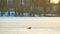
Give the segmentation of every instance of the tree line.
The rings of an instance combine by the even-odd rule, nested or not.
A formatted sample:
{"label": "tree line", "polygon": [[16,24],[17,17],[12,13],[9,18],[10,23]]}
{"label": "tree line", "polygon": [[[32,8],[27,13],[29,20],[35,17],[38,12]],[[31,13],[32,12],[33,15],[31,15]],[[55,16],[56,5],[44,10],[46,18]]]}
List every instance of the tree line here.
{"label": "tree line", "polygon": [[[54,4],[50,4],[50,2],[49,0],[47,5],[47,0],[24,0],[24,5],[22,4],[22,0],[20,0],[20,4],[18,4],[18,0],[14,0],[13,3],[14,4],[7,5],[7,1],[5,0],[1,0],[0,3],[0,10],[2,13],[1,17],[2,16],[3,16],[5,11],[8,11],[8,15],[10,16],[10,8],[14,8],[15,13],[15,17],[16,15],[17,17],[16,12],[18,12],[18,16],[25,16],[23,14],[25,13],[23,12],[28,12],[29,14],[29,16],[35,16],[33,15],[38,14],[39,15],[44,14],[45,17],[47,15],[45,14],[51,13],[52,15],[52,12],[56,14],[58,16],[60,16],[60,1],[57,5],[57,10],[58,11],[54,12],[50,10],[54,10],[53,9]],[[49,12],[47,10],[48,7],[50,11]],[[19,14],[22,13],[22,15]]]}

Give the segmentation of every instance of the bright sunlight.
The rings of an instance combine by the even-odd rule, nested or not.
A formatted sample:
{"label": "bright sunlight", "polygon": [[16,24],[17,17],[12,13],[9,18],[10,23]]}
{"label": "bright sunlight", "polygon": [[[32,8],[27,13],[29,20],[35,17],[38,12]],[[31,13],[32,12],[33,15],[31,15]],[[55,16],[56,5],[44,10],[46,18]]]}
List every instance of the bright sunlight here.
{"label": "bright sunlight", "polygon": [[54,4],[58,4],[60,0],[50,0],[50,3]]}

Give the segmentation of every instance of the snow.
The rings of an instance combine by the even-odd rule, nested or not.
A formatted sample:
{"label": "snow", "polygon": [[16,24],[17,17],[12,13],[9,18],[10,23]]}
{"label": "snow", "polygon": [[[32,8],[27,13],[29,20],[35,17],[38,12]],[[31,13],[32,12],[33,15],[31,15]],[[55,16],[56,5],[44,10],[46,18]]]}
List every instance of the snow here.
{"label": "snow", "polygon": [[[4,18],[0,18],[0,34],[60,34],[60,17],[56,18],[58,17],[9,17],[11,18],[7,17],[8,18],[2,17]],[[26,28],[31,27],[31,29],[28,29]]]}

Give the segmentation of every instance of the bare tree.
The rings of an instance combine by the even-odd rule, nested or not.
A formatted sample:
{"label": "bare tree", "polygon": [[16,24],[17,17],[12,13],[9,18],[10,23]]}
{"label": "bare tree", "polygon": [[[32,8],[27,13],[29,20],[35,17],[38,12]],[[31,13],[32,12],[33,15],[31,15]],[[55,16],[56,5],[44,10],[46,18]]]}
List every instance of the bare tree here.
{"label": "bare tree", "polygon": [[58,8],[57,12],[57,16],[60,16],[60,0],[58,5],[57,9]]}
{"label": "bare tree", "polygon": [[1,7],[1,14],[2,12],[1,16],[5,15],[4,14],[4,10],[5,4],[4,0],[1,0],[1,4],[2,2]]}
{"label": "bare tree", "polygon": [[[14,0],[14,2],[15,8],[14,6],[15,10],[15,16],[17,16],[17,11],[16,13],[18,5],[18,0]],[[19,11],[18,10],[18,12],[19,12]]]}
{"label": "bare tree", "polygon": [[23,8],[23,0],[21,0],[21,11],[22,15],[20,16],[23,16],[23,11],[24,13]]}

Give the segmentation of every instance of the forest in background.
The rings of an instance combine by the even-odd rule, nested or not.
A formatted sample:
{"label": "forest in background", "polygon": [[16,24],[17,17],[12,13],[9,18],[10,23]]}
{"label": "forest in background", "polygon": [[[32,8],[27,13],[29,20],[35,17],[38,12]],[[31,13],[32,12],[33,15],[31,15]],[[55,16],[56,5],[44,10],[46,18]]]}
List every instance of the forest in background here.
{"label": "forest in background", "polygon": [[29,16],[36,16],[34,15],[49,17],[47,16],[52,17],[59,17],[60,15],[60,2],[59,0],[58,4],[50,3],[50,0],[0,0],[0,8],[1,16],[4,16],[5,12],[8,12],[8,16],[10,16],[12,11],[13,13],[14,11],[13,15],[14,13],[14,16],[25,16],[23,15],[27,16],[24,14],[27,14]]}

